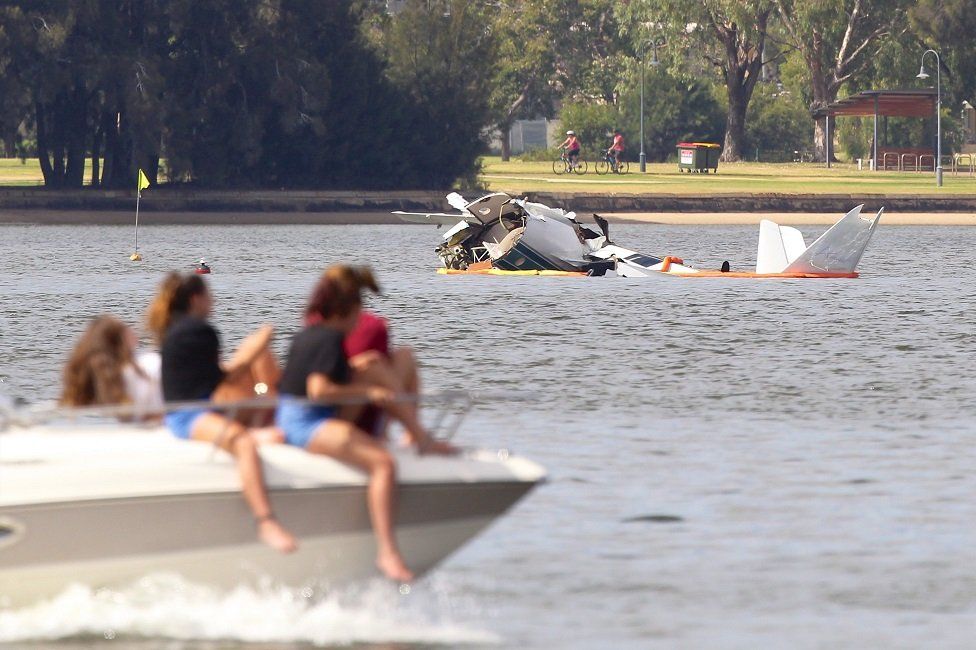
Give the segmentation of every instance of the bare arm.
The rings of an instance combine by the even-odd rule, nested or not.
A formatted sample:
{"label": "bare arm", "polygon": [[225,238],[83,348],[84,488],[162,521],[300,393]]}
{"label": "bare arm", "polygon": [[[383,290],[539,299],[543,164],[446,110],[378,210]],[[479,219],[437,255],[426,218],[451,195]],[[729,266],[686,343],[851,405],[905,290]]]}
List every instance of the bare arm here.
{"label": "bare arm", "polygon": [[306,392],[309,399],[329,403],[333,403],[345,400],[365,400],[380,405],[391,402],[394,398],[394,393],[386,388],[356,384],[338,384],[321,373],[311,373],[306,380]]}
{"label": "bare arm", "polygon": [[237,378],[242,374],[249,371],[251,365],[267,348],[273,335],[273,327],[266,324],[250,335],[246,337],[228,361],[222,364],[226,379],[233,380]]}

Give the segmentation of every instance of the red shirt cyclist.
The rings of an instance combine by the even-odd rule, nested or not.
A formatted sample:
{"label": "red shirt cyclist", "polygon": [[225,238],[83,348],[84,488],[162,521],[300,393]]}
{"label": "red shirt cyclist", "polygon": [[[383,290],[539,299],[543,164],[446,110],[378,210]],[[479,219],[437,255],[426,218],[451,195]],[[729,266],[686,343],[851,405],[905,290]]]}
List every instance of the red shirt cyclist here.
{"label": "red shirt cyclist", "polygon": [[574,165],[577,163],[580,153],[581,145],[575,131],[571,130],[566,132],[567,138],[558,146],[566,150],[570,163]]}
{"label": "red shirt cyclist", "polygon": [[615,166],[619,165],[621,157],[625,149],[625,142],[623,136],[619,130],[615,129],[614,132],[612,145],[608,151],[608,155],[612,156],[615,162]]}

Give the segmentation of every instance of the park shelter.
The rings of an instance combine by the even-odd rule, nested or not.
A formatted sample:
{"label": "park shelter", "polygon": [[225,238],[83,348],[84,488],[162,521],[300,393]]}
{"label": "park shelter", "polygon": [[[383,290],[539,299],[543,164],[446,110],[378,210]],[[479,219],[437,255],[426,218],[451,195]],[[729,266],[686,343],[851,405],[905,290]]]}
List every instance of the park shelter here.
{"label": "park shelter", "polygon": [[827,161],[830,165],[832,137],[830,119],[845,116],[873,117],[872,160],[874,169],[921,169],[923,165],[933,169],[936,164],[933,146],[925,147],[895,148],[879,144],[879,118],[902,117],[935,118],[938,98],[936,88],[904,90],[870,90],[861,92],[830,104],[814,113],[816,117],[826,116],[827,148]]}

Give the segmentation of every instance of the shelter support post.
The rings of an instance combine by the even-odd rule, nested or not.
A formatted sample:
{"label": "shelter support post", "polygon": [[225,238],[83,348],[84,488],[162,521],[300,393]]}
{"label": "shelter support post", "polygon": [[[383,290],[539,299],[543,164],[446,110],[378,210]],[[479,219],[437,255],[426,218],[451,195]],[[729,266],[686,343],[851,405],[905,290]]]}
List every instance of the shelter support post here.
{"label": "shelter support post", "polygon": [[873,166],[875,171],[879,170],[878,159],[878,105],[879,103],[877,94],[874,98],[874,110],[873,135],[872,156]]}
{"label": "shelter support post", "polygon": [[825,146],[825,160],[827,169],[831,168],[831,145],[832,141],[830,113],[828,112],[825,116],[825,135],[826,139]]}

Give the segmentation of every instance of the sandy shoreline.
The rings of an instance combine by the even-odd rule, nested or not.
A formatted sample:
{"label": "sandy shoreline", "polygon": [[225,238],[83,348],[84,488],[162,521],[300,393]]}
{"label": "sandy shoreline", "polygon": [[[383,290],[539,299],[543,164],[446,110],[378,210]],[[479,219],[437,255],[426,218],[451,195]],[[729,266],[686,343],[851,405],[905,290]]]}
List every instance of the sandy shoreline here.
{"label": "sandy shoreline", "polygon": [[[403,224],[398,218],[386,212],[145,212],[139,217],[142,225],[346,225]],[[828,225],[837,221],[843,213],[733,212],[718,213],[698,212],[601,212],[610,222],[673,225],[757,225],[761,219],[769,219],[784,225]],[[134,213],[58,210],[0,210],[0,224],[63,225],[130,225],[133,221]],[[926,212],[886,212],[881,223],[885,225],[962,226],[976,226],[976,212],[960,213]]]}

